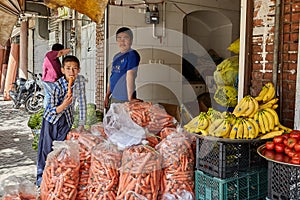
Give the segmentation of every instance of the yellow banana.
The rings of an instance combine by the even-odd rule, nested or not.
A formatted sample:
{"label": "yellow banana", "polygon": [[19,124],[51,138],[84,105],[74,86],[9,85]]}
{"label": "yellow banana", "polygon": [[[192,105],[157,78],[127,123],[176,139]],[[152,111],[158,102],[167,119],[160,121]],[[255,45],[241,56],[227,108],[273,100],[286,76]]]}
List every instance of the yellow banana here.
{"label": "yellow banana", "polygon": [[246,117],[247,117],[252,114],[255,110],[255,105],[253,101],[252,102],[252,98],[251,96],[247,96],[247,100],[246,98],[247,103],[247,107],[248,107],[246,111],[245,112],[240,115]]}
{"label": "yellow banana", "polygon": [[237,104],[232,113],[237,117],[240,117],[248,108],[248,103],[250,102],[247,102],[245,96],[242,100],[241,98],[241,101]]}
{"label": "yellow banana", "polygon": [[204,130],[208,127],[209,123],[209,120],[207,118],[203,117],[199,120],[199,122],[197,128],[197,130]]}
{"label": "yellow banana", "polygon": [[263,99],[263,98],[268,91],[269,88],[265,86],[263,86],[258,96],[254,98],[258,101],[262,101]]}
{"label": "yellow banana", "polygon": [[272,109],[274,109],[274,110],[278,108],[278,104],[273,104]]}
{"label": "yellow banana", "polygon": [[279,123],[278,126],[280,129],[284,130],[284,132],[286,132],[290,133],[292,130],[292,129],[282,125],[283,124]]}
{"label": "yellow banana", "polygon": [[213,121],[212,122],[209,129],[209,134],[212,135],[213,135],[214,131],[220,126],[223,121],[224,123],[224,119],[216,119]]}
{"label": "yellow banana", "polygon": [[277,131],[280,130],[278,126],[275,126],[273,130],[273,131]]}
{"label": "yellow banana", "polygon": [[249,137],[244,139],[254,139],[256,134],[256,131],[254,126],[251,121],[248,120],[250,119],[245,119],[245,123],[247,127],[249,135],[247,136]]}
{"label": "yellow banana", "polygon": [[254,127],[255,131],[254,139],[255,138],[258,136],[260,130],[259,129],[258,123],[253,119],[252,118],[248,118],[249,122],[251,122]]}
{"label": "yellow banana", "polygon": [[260,137],[260,139],[266,139],[275,138],[273,137],[281,135],[285,132],[283,130],[278,130],[280,131],[272,131]]}
{"label": "yellow banana", "polygon": [[275,126],[279,125],[279,118],[277,113],[274,109],[270,108],[266,108],[265,110],[270,113],[271,113],[274,119],[274,122]]}
{"label": "yellow banana", "polygon": [[263,110],[263,113],[266,117],[268,121],[269,129],[269,131],[272,131],[274,129],[275,125],[275,120],[272,114],[269,112],[265,110]]}
{"label": "yellow banana", "polygon": [[266,134],[266,128],[265,130],[264,120],[263,120],[261,112],[259,112],[258,115],[258,121],[259,127],[260,129],[262,134]]}
{"label": "yellow banana", "polygon": [[201,135],[206,136],[210,135],[209,134],[208,131],[204,130],[200,130],[201,134]]}
{"label": "yellow banana", "polygon": [[229,137],[231,139],[235,139],[236,138],[239,125],[239,124],[241,120],[239,117],[238,119],[236,119],[235,123],[232,128],[230,132]]}
{"label": "yellow banana", "polygon": [[219,137],[223,137],[227,135],[230,131],[231,130],[230,123],[226,120],[224,120],[224,124],[223,122],[221,127],[220,125],[220,129],[219,127],[214,133],[214,136]]}
{"label": "yellow banana", "polygon": [[273,83],[270,82],[266,84],[267,88],[268,86],[269,88],[268,92],[264,95],[263,99],[263,103],[265,103],[269,101],[274,98],[276,90],[275,92],[275,89]]}
{"label": "yellow banana", "polygon": [[263,110],[261,113],[261,114],[264,125],[264,127],[266,131],[266,132],[270,132],[270,129],[269,122],[270,124],[269,120],[265,114]]}
{"label": "yellow banana", "polygon": [[184,126],[185,129],[189,129],[193,127],[197,127],[199,119],[199,116],[194,117],[190,122],[189,122],[185,125]]}
{"label": "yellow banana", "polygon": [[277,103],[279,99],[277,98],[275,98],[271,100],[266,103],[259,105],[259,109],[270,108],[271,108]]}
{"label": "yellow banana", "polygon": [[243,121],[242,119],[243,127],[243,139],[248,139],[249,137],[249,132],[248,127],[246,123],[246,122],[245,118]]}
{"label": "yellow banana", "polygon": [[253,103],[254,101],[255,108],[253,112],[249,115],[249,118],[253,118],[255,114],[255,112],[256,114],[259,108],[259,104],[258,101],[254,98],[252,98]]}
{"label": "yellow banana", "polygon": [[242,139],[243,138],[244,128],[242,120],[239,122],[237,133],[236,136],[237,139]]}

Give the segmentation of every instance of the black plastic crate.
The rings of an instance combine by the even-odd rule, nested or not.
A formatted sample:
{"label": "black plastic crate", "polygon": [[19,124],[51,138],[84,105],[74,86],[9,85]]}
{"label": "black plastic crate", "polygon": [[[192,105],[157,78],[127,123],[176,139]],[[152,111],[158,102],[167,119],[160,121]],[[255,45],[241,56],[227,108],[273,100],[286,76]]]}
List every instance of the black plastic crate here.
{"label": "black plastic crate", "polygon": [[268,161],[268,174],[269,178],[268,187],[268,199],[275,200],[299,200],[300,198],[300,166],[298,166],[286,164],[277,163],[277,162]]}
{"label": "black plastic crate", "polygon": [[196,158],[196,169],[204,172],[216,177],[221,178],[226,178],[239,176],[239,173],[247,172],[248,170],[253,169],[257,167],[267,167],[267,161],[257,154],[257,148],[266,142],[262,140],[236,140],[224,139],[212,137],[197,137]]}

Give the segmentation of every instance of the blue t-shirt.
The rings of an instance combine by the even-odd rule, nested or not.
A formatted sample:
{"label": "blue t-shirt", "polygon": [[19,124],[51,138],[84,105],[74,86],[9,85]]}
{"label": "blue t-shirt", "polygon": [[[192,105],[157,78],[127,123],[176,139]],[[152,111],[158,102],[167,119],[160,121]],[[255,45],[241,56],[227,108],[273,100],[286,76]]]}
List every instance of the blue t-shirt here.
{"label": "blue t-shirt", "polygon": [[128,100],[127,89],[126,78],[126,74],[128,70],[137,70],[140,61],[140,57],[137,51],[132,49],[124,53],[119,53],[114,56],[112,66],[112,70],[110,78],[110,88],[112,95],[113,98],[126,101]]}

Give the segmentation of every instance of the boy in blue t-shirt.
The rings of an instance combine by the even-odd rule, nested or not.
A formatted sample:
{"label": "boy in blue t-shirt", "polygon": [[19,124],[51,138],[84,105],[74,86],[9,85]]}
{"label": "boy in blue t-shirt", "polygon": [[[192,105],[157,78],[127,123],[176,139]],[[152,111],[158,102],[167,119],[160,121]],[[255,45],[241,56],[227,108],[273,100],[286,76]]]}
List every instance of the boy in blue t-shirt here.
{"label": "boy in blue t-shirt", "polygon": [[127,27],[123,27],[118,29],[116,33],[116,38],[120,52],[115,55],[113,59],[112,65],[112,69],[109,81],[107,88],[107,92],[105,97],[104,104],[105,108],[109,108],[109,97],[112,103],[120,103],[130,101],[136,99],[135,82],[138,67],[140,60],[140,56],[137,51],[131,48],[133,38],[133,34],[131,30]]}

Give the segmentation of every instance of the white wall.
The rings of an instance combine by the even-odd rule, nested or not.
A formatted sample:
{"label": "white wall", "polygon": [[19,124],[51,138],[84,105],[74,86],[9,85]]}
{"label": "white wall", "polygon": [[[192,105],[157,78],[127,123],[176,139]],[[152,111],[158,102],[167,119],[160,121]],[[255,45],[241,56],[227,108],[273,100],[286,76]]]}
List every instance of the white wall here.
{"label": "white wall", "polygon": [[[109,5],[109,25],[108,64],[110,65],[113,56],[118,50],[115,40],[115,33],[118,28],[122,26],[129,26],[133,31],[134,35],[133,46],[141,55],[141,61],[136,82],[137,86],[138,98],[149,101],[156,102],[175,103],[173,104],[182,103],[184,99],[182,88],[181,64],[181,60],[183,49],[183,18],[189,13],[200,10],[214,9],[219,12],[225,13],[234,23],[234,27],[230,27],[238,35],[239,20],[234,19],[238,16],[239,5],[233,5],[231,0],[210,1],[204,0],[186,0],[175,4],[171,2],[166,2],[166,15],[165,22],[166,28],[164,33],[162,29],[162,19],[163,17],[162,4],[159,4],[160,22],[154,29],[152,24],[145,24],[145,15],[138,7],[133,8]],[[189,90],[189,100],[196,99],[196,95],[191,87],[184,87],[185,93]],[[156,36],[165,36],[163,37],[153,38],[153,30]],[[199,49],[197,44],[195,44],[195,48]],[[228,27],[221,27],[226,30]],[[203,35],[208,34],[203,31]],[[216,35],[223,38],[223,36]],[[231,13],[235,10],[234,14]]]}

